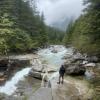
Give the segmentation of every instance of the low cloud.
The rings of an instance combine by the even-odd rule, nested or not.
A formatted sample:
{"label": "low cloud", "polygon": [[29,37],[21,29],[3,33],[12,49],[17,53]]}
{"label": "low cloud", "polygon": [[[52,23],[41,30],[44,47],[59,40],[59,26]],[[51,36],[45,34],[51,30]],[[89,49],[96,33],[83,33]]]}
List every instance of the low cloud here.
{"label": "low cloud", "polygon": [[51,24],[67,18],[68,16],[68,18],[72,17],[76,18],[81,14],[83,7],[83,2],[82,1],[84,0],[36,0],[37,2],[37,8],[39,11],[44,13],[45,18],[45,22],[49,25]]}

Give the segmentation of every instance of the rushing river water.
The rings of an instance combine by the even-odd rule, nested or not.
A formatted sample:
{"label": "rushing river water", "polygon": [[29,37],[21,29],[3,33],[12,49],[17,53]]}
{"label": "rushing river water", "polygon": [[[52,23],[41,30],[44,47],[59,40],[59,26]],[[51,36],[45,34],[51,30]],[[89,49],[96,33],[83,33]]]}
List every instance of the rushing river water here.
{"label": "rushing river water", "polygon": [[5,85],[1,87],[0,88],[0,92],[4,93],[8,95],[9,95],[13,94],[17,87],[16,86],[16,85],[19,81],[24,79],[24,76],[28,74],[31,69],[32,68],[25,68],[15,74],[12,78],[11,80],[7,81]]}
{"label": "rushing river water", "polygon": [[[39,50],[38,55],[39,55],[41,60],[46,60],[48,64],[52,66],[57,68],[57,70],[64,61],[63,59],[62,61],[62,57],[66,54],[64,53],[72,54],[72,50],[70,48],[70,50],[65,48],[65,47],[60,45],[58,46],[53,46],[49,48],[45,49],[43,49]],[[32,68],[23,68],[22,70],[16,73],[15,74],[11,79],[12,80],[7,81],[4,86],[1,86],[0,88],[0,92],[3,93],[7,94],[8,95],[12,95],[15,91],[17,88],[17,86],[16,86],[19,81],[24,79],[24,75],[25,77],[29,72],[31,69]],[[50,52],[54,49],[56,49],[57,53]],[[58,73],[56,73],[51,76],[53,77]]]}
{"label": "rushing river water", "polygon": [[[56,46],[51,46],[51,47],[46,49],[42,49],[38,51],[37,55],[39,55],[39,58],[42,62],[43,64],[43,62],[49,65],[49,67],[53,66],[52,67],[57,69],[58,70],[61,65],[62,64],[64,63],[64,59],[61,59],[66,55],[64,54],[69,55],[73,55],[73,49],[71,48],[65,48],[64,46],[60,45],[54,45]],[[28,74],[31,69],[30,67],[26,67],[28,68],[23,68],[23,69],[16,73],[15,74],[11,79],[12,80],[7,81],[4,86],[1,86],[0,88],[0,92],[3,93],[7,94],[8,95],[12,95],[15,91],[17,88],[17,86],[16,86],[20,80],[24,80],[24,77],[28,75]],[[52,74],[50,78],[50,80],[57,76],[58,76],[58,74],[60,73],[56,72]],[[91,76],[87,71],[86,75],[87,73],[90,77]],[[57,52],[54,52],[55,51]]]}
{"label": "rushing river water", "polygon": [[[71,47],[70,49],[66,49],[64,46],[60,45],[55,45],[57,46],[52,46],[49,48],[40,50],[38,53],[39,56],[40,54],[41,59],[47,62],[49,66],[50,65],[58,68],[62,65],[60,64],[63,64],[64,60],[61,58],[63,58],[65,54],[69,54],[72,55],[72,52],[73,54]],[[58,52],[55,53],[51,51],[55,50]]]}

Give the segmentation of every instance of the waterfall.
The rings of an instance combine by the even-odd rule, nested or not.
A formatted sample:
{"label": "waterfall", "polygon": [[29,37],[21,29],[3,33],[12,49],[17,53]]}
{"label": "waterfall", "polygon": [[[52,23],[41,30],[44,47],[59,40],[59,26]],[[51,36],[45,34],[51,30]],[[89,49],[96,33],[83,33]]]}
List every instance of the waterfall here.
{"label": "waterfall", "polygon": [[19,81],[24,79],[24,76],[28,74],[31,69],[32,68],[25,68],[15,74],[12,78],[12,79],[7,82],[6,83],[5,85],[0,87],[0,92],[10,95],[14,93],[17,87],[16,86],[16,85]]}

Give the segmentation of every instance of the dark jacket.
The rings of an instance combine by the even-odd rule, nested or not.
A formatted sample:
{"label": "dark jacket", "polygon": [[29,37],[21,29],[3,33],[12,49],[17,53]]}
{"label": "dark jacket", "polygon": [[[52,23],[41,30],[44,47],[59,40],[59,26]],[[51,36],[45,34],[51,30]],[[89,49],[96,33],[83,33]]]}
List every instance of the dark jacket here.
{"label": "dark jacket", "polygon": [[60,67],[59,73],[60,75],[64,75],[65,71],[65,69],[63,65]]}

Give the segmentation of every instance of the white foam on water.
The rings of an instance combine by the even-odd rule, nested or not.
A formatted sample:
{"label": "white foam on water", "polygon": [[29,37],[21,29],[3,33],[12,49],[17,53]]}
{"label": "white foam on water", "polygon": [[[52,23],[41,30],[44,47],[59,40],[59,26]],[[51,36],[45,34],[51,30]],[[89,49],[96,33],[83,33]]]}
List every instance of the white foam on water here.
{"label": "white foam on water", "polygon": [[[69,52],[70,51],[63,46],[61,45],[55,45],[55,46],[45,49],[40,50],[38,53],[38,55],[40,55],[42,59],[47,61],[49,65],[51,65],[59,68],[63,62],[63,61],[62,57],[67,53],[65,52]],[[53,53],[52,50],[56,48],[57,52],[58,53]]]}
{"label": "white foam on water", "polygon": [[[57,68],[58,70],[59,68],[64,61],[63,61],[62,57],[67,53],[67,54],[71,54],[72,53],[72,49],[70,50],[61,45],[54,45],[49,48],[45,49],[43,49],[39,50],[38,55],[41,55],[39,56],[43,59],[41,60],[46,60],[50,66],[53,66]],[[0,92],[3,93],[10,95],[12,95],[15,91],[17,88],[17,86],[16,86],[20,80],[23,80],[25,75],[27,75],[31,69],[32,68],[25,68],[15,74],[12,78],[11,80],[7,81],[5,85],[1,87],[0,88]],[[56,72],[52,74],[49,80],[51,80],[57,77],[59,77],[59,72]],[[53,53],[52,50],[55,49],[57,50],[57,53]]]}
{"label": "white foam on water", "polygon": [[7,81],[5,85],[1,87],[0,86],[0,91],[1,93],[5,93],[5,94],[9,95],[13,94],[17,87],[16,86],[17,83],[21,80],[23,80],[25,75],[29,75],[28,74],[31,69],[32,68],[25,68],[15,74],[12,78],[11,80]]}

